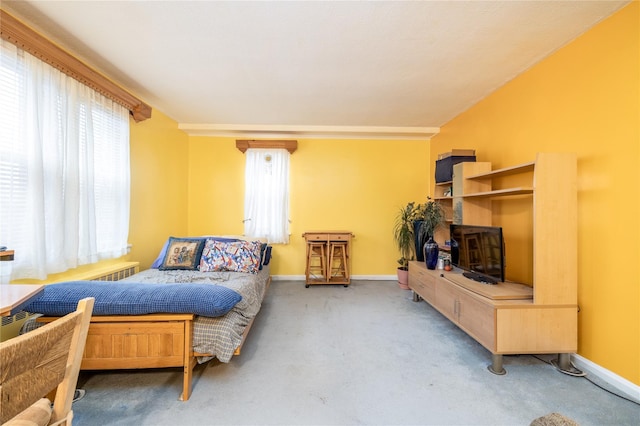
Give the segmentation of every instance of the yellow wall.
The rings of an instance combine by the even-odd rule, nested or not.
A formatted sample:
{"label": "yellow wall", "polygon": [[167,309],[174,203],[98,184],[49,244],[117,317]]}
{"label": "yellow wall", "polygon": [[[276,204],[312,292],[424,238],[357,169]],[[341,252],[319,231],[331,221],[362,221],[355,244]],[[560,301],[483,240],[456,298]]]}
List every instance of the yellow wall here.
{"label": "yellow wall", "polygon": [[[272,275],[303,275],[305,265],[303,232],[314,230],[348,230],[355,234],[352,255],[352,273],[356,275],[395,275],[399,255],[393,244],[392,228],[396,210],[410,201],[424,202],[428,191],[429,149],[428,141],[340,140],[304,139],[298,141],[298,148],[290,159],[290,185],[291,237],[289,245],[275,245],[273,253]],[[244,156],[235,146],[235,138],[191,137],[189,144],[189,235],[218,234],[239,234],[243,233]]]}
{"label": "yellow wall", "polygon": [[188,172],[188,136],[177,127],[177,123],[155,109],[152,118],[139,123],[131,122],[131,207],[129,241],[133,245],[129,258],[140,262],[141,270],[148,268],[155,259],[169,235],[182,236],[187,233],[187,211],[188,207],[187,196]]}
{"label": "yellow wall", "polygon": [[[341,140],[307,139],[298,141],[298,150],[292,155],[290,165],[290,186],[291,238],[289,244],[274,246],[272,275],[303,275],[305,246],[302,233],[312,230],[349,230],[355,234],[352,253],[352,275],[395,275],[399,256],[392,237],[392,228],[397,210],[409,201],[424,202],[428,193],[430,168],[429,141],[375,140]],[[177,123],[155,109],[152,118],[140,123],[131,122],[131,211],[129,241],[132,245],[131,255],[109,262],[116,263],[121,260],[139,260],[141,270],[149,268],[168,236],[188,236],[243,233],[244,189],[244,155],[235,146],[235,138],[190,137],[178,129]],[[46,282],[61,279],[74,279],[74,275],[104,266],[100,263],[48,277]]]}
{"label": "yellow wall", "polygon": [[[576,152],[578,156],[578,204],[579,354],[636,384],[640,384],[640,307],[639,276],[635,269],[640,258],[639,245],[640,129],[639,5],[634,2],[501,88],[444,126],[440,134],[432,140],[431,157],[455,147],[477,149],[478,161],[491,161],[496,168],[533,160],[536,152]],[[518,240],[524,236],[506,231],[508,269],[514,268],[509,259],[514,255],[509,239]],[[528,275],[526,271],[511,271],[516,275]]]}

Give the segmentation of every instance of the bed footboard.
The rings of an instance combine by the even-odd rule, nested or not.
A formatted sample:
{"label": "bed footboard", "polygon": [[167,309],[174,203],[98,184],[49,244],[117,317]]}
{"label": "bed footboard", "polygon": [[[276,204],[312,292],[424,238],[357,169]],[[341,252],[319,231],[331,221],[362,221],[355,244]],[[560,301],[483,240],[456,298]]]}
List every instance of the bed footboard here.
{"label": "bed footboard", "polygon": [[[190,398],[192,386],[192,372],[196,362],[192,347],[194,314],[150,314],[133,316],[93,316],[90,325],[81,366],[81,370],[109,370],[178,367],[183,367],[183,389],[179,399],[185,401]],[[57,319],[52,317],[41,317],[37,321],[48,322]]]}
{"label": "bed footboard", "polygon": [[[183,389],[179,399],[185,401],[189,399],[191,394],[193,369],[197,363],[196,356],[213,356],[209,354],[194,353],[192,345],[193,340],[194,314],[149,314],[145,315],[116,316],[92,316],[81,365],[81,370],[110,370],[183,367]],[[245,328],[240,345],[236,349],[234,355],[238,355],[255,319],[255,316]],[[39,317],[37,322],[52,322],[57,317]],[[271,282],[270,276],[263,291],[263,298]]]}

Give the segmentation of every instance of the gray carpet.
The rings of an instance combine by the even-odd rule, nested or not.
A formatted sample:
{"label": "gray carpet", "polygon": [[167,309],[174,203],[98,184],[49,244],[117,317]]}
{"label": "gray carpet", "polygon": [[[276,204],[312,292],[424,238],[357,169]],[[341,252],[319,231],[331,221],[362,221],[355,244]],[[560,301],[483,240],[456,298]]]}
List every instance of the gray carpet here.
{"label": "gray carpet", "polygon": [[504,363],[508,375],[499,376],[489,373],[490,353],[424,302],[413,303],[410,291],[400,289],[394,281],[355,281],[349,286],[313,286],[307,289],[301,281],[274,281],[241,354],[226,365],[215,361],[195,368],[192,398],[186,402],[177,401],[183,377],[179,369],[81,373],[79,384],[87,394],[73,405],[75,425],[259,425],[527,425],[536,418],[556,411],[582,425],[640,425],[640,406],[610,394],[584,379],[561,374],[546,362],[554,356],[505,356]]}

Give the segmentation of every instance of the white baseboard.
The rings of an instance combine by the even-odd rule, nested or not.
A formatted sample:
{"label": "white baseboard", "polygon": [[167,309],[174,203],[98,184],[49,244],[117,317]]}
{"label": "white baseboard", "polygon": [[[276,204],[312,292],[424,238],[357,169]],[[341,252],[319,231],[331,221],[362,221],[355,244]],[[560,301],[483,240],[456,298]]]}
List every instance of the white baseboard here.
{"label": "white baseboard", "polygon": [[[361,280],[384,281],[397,281],[397,275],[352,275],[351,278],[353,280]],[[272,275],[272,280],[277,281],[304,281],[306,277],[303,275]]]}
{"label": "white baseboard", "polygon": [[398,279],[397,274],[395,275],[353,275],[350,277],[354,280],[366,280],[387,281],[398,281]]}
{"label": "white baseboard", "polygon": [[576,354],[572,354],[571,359],[574,365],[581,370],[589,375],[593,376],[606,383],[616,390],[616,393],[620,394],[640,404],[640,386],[637,385],[604,368],[581,356]]}
{"label": "white baseboard", "polygon": [[304,281],[306,277],[304,276],[306,275],[272,275],[272,280],[275,281]]}

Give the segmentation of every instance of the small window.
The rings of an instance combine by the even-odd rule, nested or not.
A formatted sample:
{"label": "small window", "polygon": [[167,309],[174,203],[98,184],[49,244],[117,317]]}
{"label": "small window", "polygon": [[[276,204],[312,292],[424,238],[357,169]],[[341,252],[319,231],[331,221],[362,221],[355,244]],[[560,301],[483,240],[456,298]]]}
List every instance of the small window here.
{"label": "small window", "polygon": [[266,238],[271,243],[288,243],[289,237],[289,162],[290,154],[286,149],[278,148],[248,148],[246,152],[245,181],[245,205],[244,232],[247,237]]}

